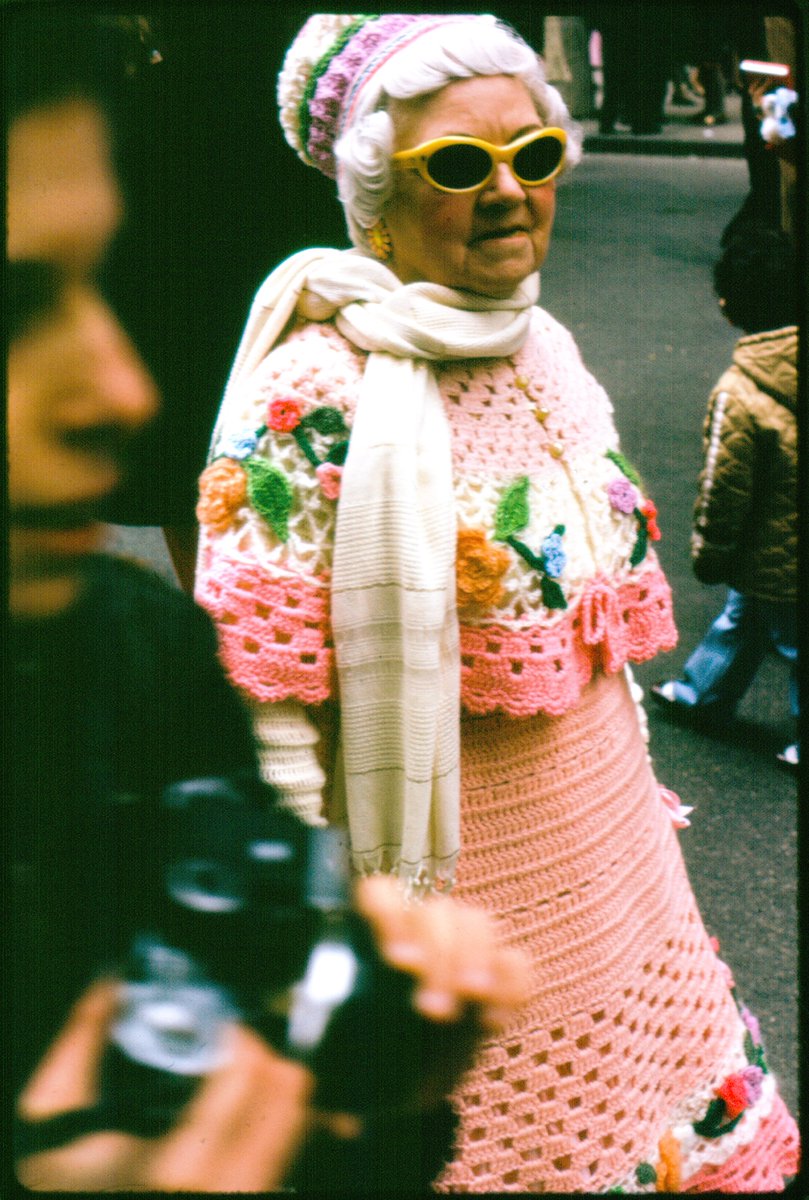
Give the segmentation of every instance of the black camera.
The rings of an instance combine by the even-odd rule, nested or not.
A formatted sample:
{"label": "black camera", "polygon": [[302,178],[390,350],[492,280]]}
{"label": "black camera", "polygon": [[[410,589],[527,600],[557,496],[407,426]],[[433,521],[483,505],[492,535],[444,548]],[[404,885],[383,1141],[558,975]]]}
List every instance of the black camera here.
{"label": "black camera", "polygon": [[367,924],[351,908],[346,835],[338,829],[308,827],[278,805],[271,790],[257,780],[203,779],[184,781],[165,790],[149,835],[151,875],[131,884],[139,897],[126,918],[131,926],[121,1009],[115,1024],[101,1082],[107,1109],[116,1112],[116,1126],[149,1137],[167,1130],[202,1078],[221,1061],[223,1026],[234,1018],[250,1025],[281,1053],[308,1063],[317,1080],[314,1102],[324,1109],[365,1114],[417,1104],[416,1093],[434,1063],[458,1058],[459,1044],[471,1044],[473,1019],[454,1029],[422,1020],[411,1007],[412,978],[382,962]]}

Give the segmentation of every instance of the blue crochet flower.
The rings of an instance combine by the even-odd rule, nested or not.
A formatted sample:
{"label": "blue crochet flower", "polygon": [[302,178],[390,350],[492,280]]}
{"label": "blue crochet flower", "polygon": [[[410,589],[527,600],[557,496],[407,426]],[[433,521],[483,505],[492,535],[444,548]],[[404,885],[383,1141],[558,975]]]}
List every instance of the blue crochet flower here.
{"label": "blue crochet flower", "polygon": [[562,545],[561,535],[554,531],[544,539],[541,545],[541,550],[544,561],[544,566],[546,574],[553,578],[558,578],[564,570],[567,561],[567,557]]}
{"label": "blue crochet flower", "polygon": [[244,430],[237,433],[232,434],[221,443],[218,452],[222,455],[238,461],[243,461],[252,455],[256,449],[259,437],[251,430]]}

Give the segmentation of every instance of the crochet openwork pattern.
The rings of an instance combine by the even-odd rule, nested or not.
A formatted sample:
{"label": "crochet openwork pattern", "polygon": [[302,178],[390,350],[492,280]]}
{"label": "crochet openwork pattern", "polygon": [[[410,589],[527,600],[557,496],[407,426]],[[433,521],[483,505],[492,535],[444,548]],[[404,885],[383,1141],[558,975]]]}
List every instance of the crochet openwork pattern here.
{"label": "crochet openwork pattern", "polygon": [[795,1169],[795,1125],[783,1123],[771,1090],[732,1132],[713,1140],[687,1135],[729,1073],[745,1065],[744,1032],[721,965],[702,925],[684,869],[674,830],[633,727],[632,702],[622,676],[597,680],[586,689],[579,706],[561,718],[538,717],[515,722],[501,715],[465,718],[462,724],[462,853],[455,895],[493,911],[508,943],[521,948],[534,965],[532,997],[504,1034],[486,1047],[455,1098],[462,1120],[456,1158],[441,1178],[441,1191],[598,1191],[622,1184],[630,1192],[656,1189],[638,1186],[636,1167],[657,1162],[660,1139],[670,1130],[682,1145],[683,1185],[719,1170],[732,1171],[729,1160],[752,1132],[756,1143],[743,1160],[758,1159],[758,1178],[776,1178]]}
{"label": "crochet openwork pattern", "polygon": [[[617,447],[608,399],[583,366],[571,336],[545,312],[534,311],[534,334],[514,359],[444,364],[437,373],[452,431],[458,525],[493,538],[497,508],[512,479],[525,477],[528,518],[519,538],[536,547],[561,522],[565,525],[563,586],[568,608],[551,612],[545,605],[541,575],[512,551],[497,605],[461,609],[462,692],[465,705],[476,713],[499,708],[514,715],[562,712],[574,702],[596,668],[615,673],[628,661],[642,661],[676,643],[670,592],[650,549],[637,569],[627,566],[638,536],[636,518],[617,511],[609,502],[609,486],[621,473],[605,452]],[[295,496],[286,543],[278,539],[246,503],[226,532],[202,530],[196,597],[218,624],[223,659],[234,681],[258,700],[298,699],[314,703],[332,694],[334,665],[329,617],[329,584],[336,509],[291,434],[267,435],[265,457],[288,479]],[[299,328],[265,360],[241,395],[230,436],[261,426],[271,405],[294,403],[305,414],[329,405],[341,411],[350,427],[364,359],[327,322]],[[324,450],[312,433],[315,450]]]}

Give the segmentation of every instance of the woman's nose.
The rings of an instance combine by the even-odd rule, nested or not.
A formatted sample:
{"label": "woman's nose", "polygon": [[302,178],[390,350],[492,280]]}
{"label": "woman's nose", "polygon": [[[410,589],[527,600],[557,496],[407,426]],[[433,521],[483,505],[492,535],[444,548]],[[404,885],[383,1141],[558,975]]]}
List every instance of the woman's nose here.
{"label": "woman's nose", "polygon": [[518,181],[508,163],[498,162],[495,168],[495,172],[483,192],[483,198],[493,202],[521,202],[525,197],[525,190],[522,184]]}

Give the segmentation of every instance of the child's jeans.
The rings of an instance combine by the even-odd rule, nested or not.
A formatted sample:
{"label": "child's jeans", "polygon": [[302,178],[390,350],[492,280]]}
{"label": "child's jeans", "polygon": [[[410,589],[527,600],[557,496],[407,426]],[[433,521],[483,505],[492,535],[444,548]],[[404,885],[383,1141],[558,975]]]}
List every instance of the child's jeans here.
{"label": "child's jeans", "polygon": [[773,648],[790,663],[789,702],[791,715],[797,719],[799,711],[797,668],[797,610],[794,604],[765,601],[728,589],[727,601],[723,610],[711,625],[700,643],[686,661],[681,678],[674,682],[674,697],[683,704],[709,709],[719,723],[729,721],[769,650]]}

